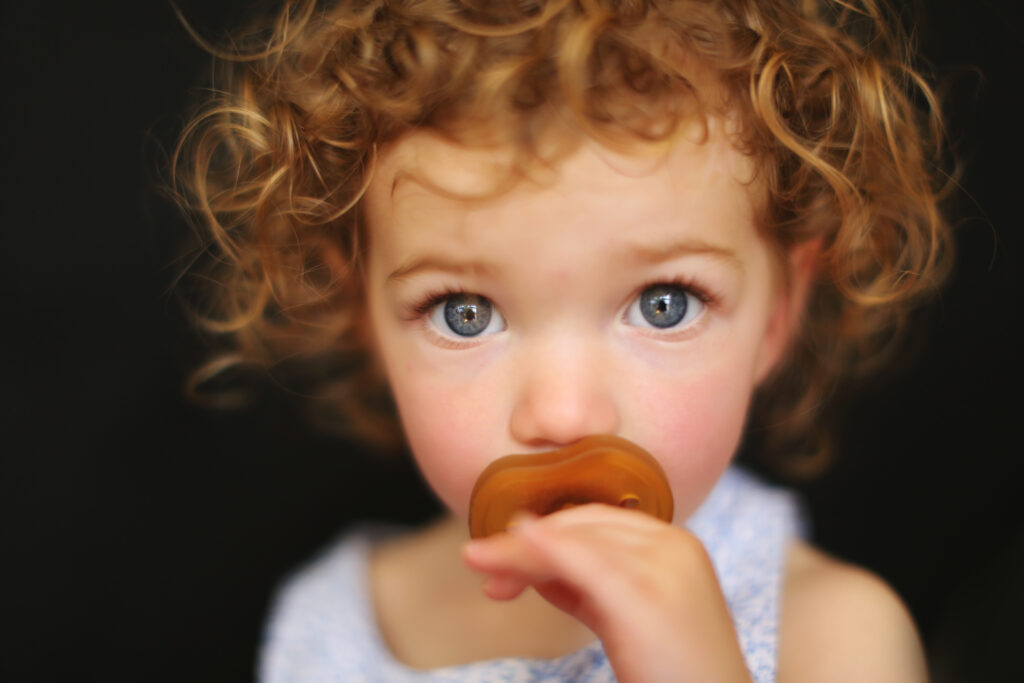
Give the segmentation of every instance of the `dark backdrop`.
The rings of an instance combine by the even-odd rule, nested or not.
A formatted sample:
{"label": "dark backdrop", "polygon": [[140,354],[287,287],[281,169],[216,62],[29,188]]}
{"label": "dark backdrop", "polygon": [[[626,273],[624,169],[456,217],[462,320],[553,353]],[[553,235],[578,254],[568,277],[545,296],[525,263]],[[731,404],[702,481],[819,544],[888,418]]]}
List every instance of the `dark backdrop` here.
{"label": "dark backdrop", "polygon": [[[209,415],[181,399],[182,376],[203,350],[167,289],[181,265],[172,256],[185,228],[153,188],[162,149],[170,146],[192,86],[201,81],[206,58],[179,26],[168,2],[121,1],[9,3],[3,17],[3,168],[1,321],[2,381],[0,481],[4,637],[0,642],[0,679],[9,680],[77,679],[227,681],[250,678],[263,615],[274,582],[353,519],[372,517],[416,522],[436,509],[408,463],[371,460],[350,445],[308,432],[291,398],[270,389],[248,413]],[[1013,0],[949,2],[915,4],[921,48],[951,86],[951,133],[966,167],[958,213],[961,259],[952,285],[920,335],[919,362],[866,389],[851,409],[840,462],[833,473],[805,488],[821,546],[885,576],[906,599],[925,636],[937,680],[1009,680],[1021,635],[1024,520],[1016,493],[1022,472],[1019,392],[1021,119],[1016,96],[1020,60]],[[212,3],[190,0],[179,4],[205,35],[215,39],[245,16],[243,2]]]}

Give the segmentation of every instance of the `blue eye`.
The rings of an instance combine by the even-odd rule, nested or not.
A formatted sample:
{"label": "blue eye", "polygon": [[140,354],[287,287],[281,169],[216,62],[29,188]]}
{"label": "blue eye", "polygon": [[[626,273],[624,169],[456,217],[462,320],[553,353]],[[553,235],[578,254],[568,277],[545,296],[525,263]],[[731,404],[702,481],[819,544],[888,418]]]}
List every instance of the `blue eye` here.
{"label": "blue eye", "polygon": [[662,329],[673,328],[698,316],[703,309],[703,302],[695,295],[682,286],[674,284],[658,284],[645,288],[627,311],[627,322],[632,325]]}
{"label": "blue eye", "polygon": [[489,300],[479,295],[462,293],[450,295],[436,305],[430,313],[430,319],[441,332],[449,331],[460,337],[473,337],[486,333],[494,333],[505,329],[505,321]]}

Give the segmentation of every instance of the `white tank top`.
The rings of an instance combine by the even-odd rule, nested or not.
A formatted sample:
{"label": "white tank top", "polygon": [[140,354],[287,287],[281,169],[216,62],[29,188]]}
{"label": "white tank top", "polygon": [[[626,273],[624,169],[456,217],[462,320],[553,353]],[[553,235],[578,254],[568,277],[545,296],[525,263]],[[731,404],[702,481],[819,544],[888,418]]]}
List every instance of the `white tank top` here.
{"label": "white tank top", "polygon": [[[560,659],[503,658],[426,671],[409,668],[393,658],[378,631],[370,595],[369,556],[374,540],[389,532],[379,528],[362,528],[347,532],[309,564],[287,580],[277,596],[266,627],[259,661],[259,680],[265,683],[345,682],[354,683],[377,681],[393,683],[582,681],[592,683],[616,680],[599,641]],[[727,471],[686,526],[703,542],[711,558],[728,605],[747,664],[756,683],[774,682],[777,666],[777,632],[785,553],[789,540],[804,534],[802,516],[794,494],[765,484],[734,466]]]}

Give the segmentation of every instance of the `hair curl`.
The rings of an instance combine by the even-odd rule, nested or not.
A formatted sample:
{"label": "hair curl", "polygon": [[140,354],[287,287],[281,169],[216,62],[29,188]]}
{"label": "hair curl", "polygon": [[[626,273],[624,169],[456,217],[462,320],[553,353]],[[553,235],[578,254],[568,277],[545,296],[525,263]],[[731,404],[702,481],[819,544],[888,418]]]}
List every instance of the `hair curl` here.
{"label": "hair curl", "polygon": [[[428,129],[470,146],[500,136],[520,149],[532,149],[553,116],[604,142],[671,140],[683,122],[717,107],[740,121],[735,144],[755,159],[768,191],[761,229],[779,252],[809,240],[821,240],[822,262],[804,323],[786,365],[760,393],[752,416],[770,438],[767,451],[790,470],[810,471],[828,452],[823,407],[838,379],[868,366],[901,328],[908,311],[945,278],[951,257],[950,231],[938,207],[946,185],[941,171],[941,123],[933,91],[912,64],[909,44],[891,14],[872,0],[347,0],[326,5],[289,0],[277,16],[243,34],[229,54],[207,46],[222,61],[219,82],[182,133],[172,167],[176,197],[201,227],[207,254],[208,298],[197,314],[204,328],[227,338],[229,349],[192,375],[193,388],[235,366],[273,368],[327,407],[349,430],[379,445],[394,445],[398,430],[383,378],[367,363],[360,270],[365,241],[360,202],[379,151],[412,130]],[[709,98],[707,83],[713,83],[720,100]]]}

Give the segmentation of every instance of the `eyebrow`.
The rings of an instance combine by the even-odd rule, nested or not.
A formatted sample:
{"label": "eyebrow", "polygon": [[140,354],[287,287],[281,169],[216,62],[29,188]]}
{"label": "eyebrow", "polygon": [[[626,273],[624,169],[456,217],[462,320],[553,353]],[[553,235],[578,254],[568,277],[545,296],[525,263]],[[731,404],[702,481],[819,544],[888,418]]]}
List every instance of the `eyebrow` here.
{"label": "eyebrow", "polygon": [[411,259],[397,268],[388,275],[386,280],[388,284],[407,279],[420,271],[437,271],[460,275],[470,272],[479,273],[491,273],[496,269],[488,263],[457,261],[441,255],[429,254]]}
{"label": "eyebrow", "polygon": [[627,253],[633,260],[648,265],[652,265],[668,261],[685,256],[696,255],[707,256],[720,261],[734,268],[742,274],[744,270],[743,262],[733,250],[721,246],[708,243],[701,240],[687,239],[665,245],[632,244],[627,249]]}
{"label": "eyebrow", "polygon": [[[648,265],[654,265],[685,256],[700,255],[711,257],[733,267],[742,274],[744,270],[743,263],[733,250],[698,240],[683,240],[664,246],[654,246],[643,244],[635,244],[627,246],[626,255],[633,261]],[[470,272],[479,273],[492,273],[497,269],[491,264],[476,262],[469,262],[454,260],[442,255],[430,254],[414,258],[392,271],[385,280],[388,284],[407,279],[418,272],[427,271],[437,271],[460,275]]]}

